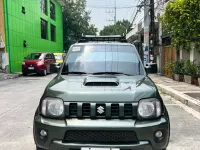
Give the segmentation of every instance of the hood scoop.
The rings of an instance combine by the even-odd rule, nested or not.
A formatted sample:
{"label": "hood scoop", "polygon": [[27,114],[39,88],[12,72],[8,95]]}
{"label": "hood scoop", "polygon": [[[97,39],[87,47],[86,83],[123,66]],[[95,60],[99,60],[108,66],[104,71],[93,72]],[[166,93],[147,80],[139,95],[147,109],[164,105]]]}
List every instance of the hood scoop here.
{"label": "hood scoop", "polygon": [[112,77],[108,76],[96,76],[94,77],[88,77],[84,79],[84,86],[99,86],[97,87],[104,86],[118,86],[119,84],[119,79],[117,77],[113,77],[112,75]]}

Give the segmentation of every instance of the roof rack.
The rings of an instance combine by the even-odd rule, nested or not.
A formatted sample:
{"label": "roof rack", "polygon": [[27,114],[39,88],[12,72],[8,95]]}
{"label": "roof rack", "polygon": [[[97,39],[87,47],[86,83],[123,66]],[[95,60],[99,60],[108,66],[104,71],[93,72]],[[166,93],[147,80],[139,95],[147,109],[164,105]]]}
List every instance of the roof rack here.
{"label": "roof rack", "polygon": [[84,35],[86,36],[82,36],[82,38],[77,42],[79,43],[94,42],[116,42],[127,43],[127,41],[125,37],[126,36],[116,35],[102,36],[88,35]]}

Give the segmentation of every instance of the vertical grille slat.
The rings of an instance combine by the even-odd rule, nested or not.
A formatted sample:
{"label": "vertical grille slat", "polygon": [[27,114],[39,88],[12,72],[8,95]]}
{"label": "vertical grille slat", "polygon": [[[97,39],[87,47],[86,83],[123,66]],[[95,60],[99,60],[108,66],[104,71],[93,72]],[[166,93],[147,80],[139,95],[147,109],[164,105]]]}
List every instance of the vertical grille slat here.
{"label": "vertical grille slat", "polygon": [[77,114],[78,118],[81,118],[82,116],[82,106],[83,104],[82,103],[78,103],[78,107]]}
{"label": "vertical grille slat", "polygon": [[65,105],[66,112],[65,113],[66,117],[71,118],[84,118],[101,119],[128,119],[126,118],[132,119],[137,117],[137,111],[138,103],[70,103],[66,102]]}

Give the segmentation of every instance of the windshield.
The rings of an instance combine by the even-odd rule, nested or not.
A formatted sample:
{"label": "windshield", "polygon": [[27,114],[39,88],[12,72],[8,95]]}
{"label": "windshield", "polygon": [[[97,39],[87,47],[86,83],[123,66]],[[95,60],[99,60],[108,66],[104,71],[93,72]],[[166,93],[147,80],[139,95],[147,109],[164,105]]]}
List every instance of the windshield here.
{"label": "windshield", "polygon": [[61,55],[58,55],[54,57],[56,58],[54,59],[58,60],[62,60],[63,59]]}
{"label": "windshield", "polygon": [[44,58],[44,54],[40,53],[33,53],[29,54],[26,58],[28,60],[34,60],[43,59]]}
{"label": "windshield", "polygon": [[119,73],[135,76],[136,75],[144,75],[144,70],[141,63],[136,51],[133,46],[125,45],[108,45],[104,44],[106,45],[96,45],[80,46],[76,46],[72,47],[67,58],[63,67],[62,73],[73,72],[83,72],[89,74],[91,74],[107,72],[112,73],[110,72]]}

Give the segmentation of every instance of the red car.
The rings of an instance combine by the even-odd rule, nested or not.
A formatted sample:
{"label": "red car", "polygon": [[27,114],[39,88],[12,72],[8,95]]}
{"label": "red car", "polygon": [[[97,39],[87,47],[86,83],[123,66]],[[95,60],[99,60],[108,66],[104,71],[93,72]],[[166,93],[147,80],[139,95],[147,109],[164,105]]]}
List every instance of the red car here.
{"label": "red car", "polygon": [[46,76],[48,74],[46,73],[51,73],[51,69],[50,68],[51,64],[54,64],[56,62],[55,57],[53,53],[31,53],[26,57],[25,58],[22,64],[22,72],[24,76],[26,76],[30,73],[37,73],[38,75],[42,75]]}

